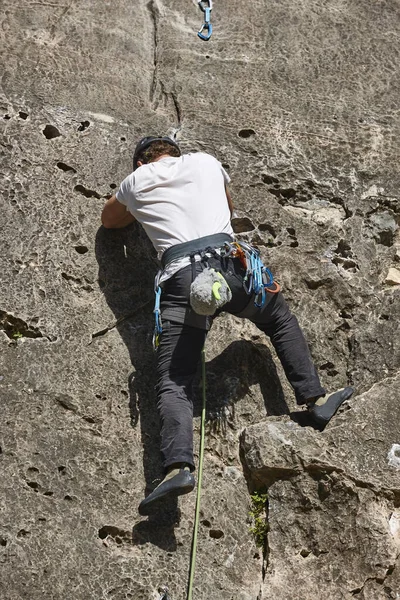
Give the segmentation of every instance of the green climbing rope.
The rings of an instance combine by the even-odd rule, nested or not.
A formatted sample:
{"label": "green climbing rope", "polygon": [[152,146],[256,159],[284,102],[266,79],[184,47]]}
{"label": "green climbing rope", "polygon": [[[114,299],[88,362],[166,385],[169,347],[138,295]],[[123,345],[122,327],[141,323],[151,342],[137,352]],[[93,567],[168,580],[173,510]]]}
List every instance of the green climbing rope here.
{"label": "green climbing rope", "polygon": [[201,357],[202,365],[202,402],[201,423],[200,444],[199,457],[198,480],[196,501],[195,518],[192,545],[189,578],[187,600],[192,600],[193,583],[195,570],[195,566],[197,546],[198,529],[199,525],[200,505],[203,469],[204,455],[205,429],[206,407],[206,380],[205,357],[205,351],[203,346]]}

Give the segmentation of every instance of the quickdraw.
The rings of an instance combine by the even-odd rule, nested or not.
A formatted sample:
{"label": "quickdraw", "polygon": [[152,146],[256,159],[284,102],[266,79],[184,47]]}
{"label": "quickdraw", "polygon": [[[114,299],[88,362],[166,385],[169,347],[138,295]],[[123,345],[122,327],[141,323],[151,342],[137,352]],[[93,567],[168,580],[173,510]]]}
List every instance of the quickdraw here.
{"label": "quickdraw", "polygon": [[159,272],[156,277],[154,282],[155,302],[154,308],[153,312],[155,317],[155,325],[153,337],[152,341],[154,350],[156,350],[159,345],[159,339],[162,332],[162,325],[160,305],[161,296],[162,290],[159,281],[161,272]]}
{"label": "quickdraw", "polygon": [[266,298],[266,291],[272,293],[276,293],[280,291],[280,287],[278,283],[274,281],[273,275],[269,269],[265,267],[261,259],[259,251],[248,244],[244,242],[234,242],[225,244],[224,249],[223,256],[231,256],[239,259],[246,272],[243,283],[246,293],[250,295],[254,293],[255,296],[254,303],[256,307],[260,308],[265,304]]}
{"label": "quickdraw", "polygon": [[198,37],[204,41],[208,41],[212,34],[213,28],[211,22],[212,0],[198,0],[198,5],[201,10],[204,14],[204,22],[201,28],[198,33]]}

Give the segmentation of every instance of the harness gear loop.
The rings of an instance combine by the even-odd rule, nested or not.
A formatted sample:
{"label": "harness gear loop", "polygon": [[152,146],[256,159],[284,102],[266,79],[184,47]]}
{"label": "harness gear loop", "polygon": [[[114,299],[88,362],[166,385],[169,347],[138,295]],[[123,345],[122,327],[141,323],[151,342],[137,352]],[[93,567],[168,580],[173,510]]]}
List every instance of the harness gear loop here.
{"label": "harness gear loop", "polygon": [[198,480],[196,500],[195,518],[194,525],[192,544],[189,577],[187,597],[187,600],[192,600],[193,583],[195,570],[195,566],[197,547],[197,541],[199,524],[200,510],[200,502],[202,483],[204,457],[205,435],[206,407],[206,378],[205,355],[205,350],[203,346],[201,354],[202,389],[202,400],[201,423],[199,457]]}
{"label": "harness gear loop", "polygon": [[199,9],[200,8],[204,14],[204,22],[201,28],[198,33],[198,37],[204,41],[208,41],[212,34],[211,13],[213,5],[212,4],[212,0],[198,0]]}

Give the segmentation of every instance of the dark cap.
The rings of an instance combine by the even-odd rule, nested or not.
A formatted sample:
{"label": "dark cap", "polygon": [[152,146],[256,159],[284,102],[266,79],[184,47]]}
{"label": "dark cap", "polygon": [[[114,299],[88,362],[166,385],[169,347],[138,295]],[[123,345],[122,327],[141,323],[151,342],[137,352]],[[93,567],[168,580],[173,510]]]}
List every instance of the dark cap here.
{"label": "dark cap", "polygon": [[141,139],[136,146],[134,153],[133,160],[133,170],[136,170],[138,167],[137,163],[139,159],[141,154],[154,142],[162,141],[167,143],[176,148],[180,152],[181,152],[179,147],[177,143],[169,137],[164,137],[148,136]]}

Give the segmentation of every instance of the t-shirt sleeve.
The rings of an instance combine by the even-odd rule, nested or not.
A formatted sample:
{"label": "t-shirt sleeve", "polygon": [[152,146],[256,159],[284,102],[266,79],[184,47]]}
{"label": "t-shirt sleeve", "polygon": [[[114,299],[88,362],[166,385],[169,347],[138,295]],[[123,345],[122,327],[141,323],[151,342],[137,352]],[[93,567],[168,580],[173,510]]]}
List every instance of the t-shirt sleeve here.
{"label": "t-shirt sleeve", "polygon": [[116,196],[117,200],[128,208],[130,202],[134,201],[133,184],[132,177],[133,173],[123,180],[118,191],[117,190]]}

